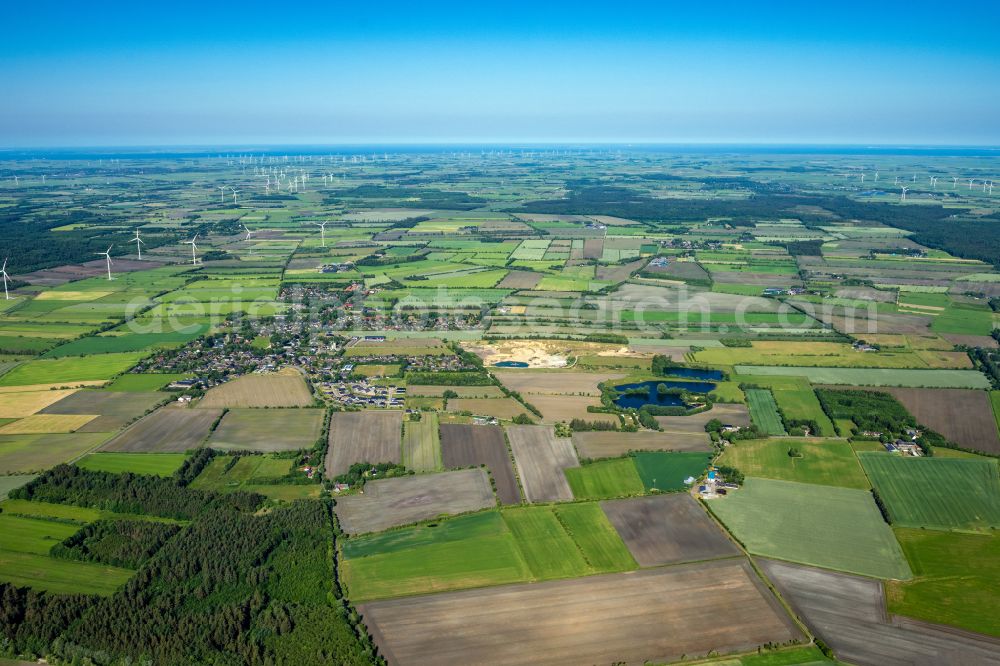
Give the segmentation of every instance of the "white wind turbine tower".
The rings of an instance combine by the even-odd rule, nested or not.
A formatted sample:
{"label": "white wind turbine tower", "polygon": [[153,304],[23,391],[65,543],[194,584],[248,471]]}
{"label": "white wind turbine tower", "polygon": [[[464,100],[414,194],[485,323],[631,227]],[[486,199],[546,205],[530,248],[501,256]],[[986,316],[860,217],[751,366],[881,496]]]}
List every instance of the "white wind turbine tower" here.
{"label": "white wind turbine tower", "polygon": [[[252,238],[253,231],[252,231],[244,224],[242,225],[246,232],[245,242],[249,242]],[[254,246],[250,245],[249,252],[251,256],[253,253],[253,247]]]}
{"label": "white wind turbine tower", "polygon": [[899,176],[896,176],[894,181],[894,185],[898,185],[899,183]]}
{"label": "white wind turbine tower", "polygon": [[112,263],[110,255],[110,249],[112,249],[113,245],[111,245],[106,252],[96,253],[106,257],[107,267],[107,273],[109,281],[113,280],[111,273],[111,267]]}
{"label": "white wind turbine tower", "polygon": [[904,185],[901,189],[901,201],[905,201],[906,199],[906,192],[910,189],[905,186]]}
{"label": "white wind turbine tower", "polygon": [[975,180],[974,178],[969,178],[971,179],[968,179],[969,186],[969,190],[971,190]]}
{"label": "white wind turbine tower", "polygon": [[877,182],[879,177],[879,172],[876,170],[874,174],[874,182],[878,183]]}
{"label": "white wind turbine tower", "polygon": [[863,185],[865,178],[865,174],[863,173],[861,173],[861,182]]}
{"label": "white wind turbine tower", "polygon": [[198,236],[196,233],[192,240],[188,241],[184,241],[184,244],[190,244],[192,251],[192,264],[195,265],[197,264],[196,250],[197,248],[196,244],[196,240]]}
{"label": "white wind turbine tower", "polygon": [[6,300],[11,300],[8,290],[8,283],[9,277],[6,271],[7,259],[6,256],[0,269],[0,274],[2,277],[4,285],[5,297]]}
{"label": "white wind turbine tower", "polygon": [[241,191],[234,188],[230,187],[233,193],[233,201],[235,205],[237,201],[237,194]]}
{"label": "white wind turbine tower", "polygon": [[135,242],[137,247],[138,259],[142,260],[141,259],[141,245],[145,243],[140,239],[140,233],[138,227],[135,231],[135,237],[129,242]]}
{"label": "white wind turbine tower", "polygon": [[225,190],[228,188],[225,186],[217,186],[217,189],[220,189],[220,197],[221,203],[225,203]]}
{"label": "white wind turbine tower", "polygon": [[957,177],[953,177],[953,190],[957,188],[957,182],[959,178]]}
{"label": "white wind turbine tower", "polygon": [[314,222],[315,225],[320,226],[321,232],[321,246],[325,248],[325,227],[328,221],[322,221],[324,222],[316,223]]}

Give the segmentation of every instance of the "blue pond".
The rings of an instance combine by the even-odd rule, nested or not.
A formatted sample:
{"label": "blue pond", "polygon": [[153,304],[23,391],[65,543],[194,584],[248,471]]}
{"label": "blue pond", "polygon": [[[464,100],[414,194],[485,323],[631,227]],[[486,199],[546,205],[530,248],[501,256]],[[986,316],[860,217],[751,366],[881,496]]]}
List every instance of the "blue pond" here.
{"label": "blue pond", "polygon": [[707,380],[712,380],[719,381],[723,379],[723,373],[718,370],[678,367],[668,368],[664,370],[665,374],[669,376],[674,376],[692,379]]}
{"label": "blue pond", "polygon": [[619,385],[614,387],[618,392],[624,392],[630,389],[646,388],[649,394],[622,395],[615,400],[616,405],[623,408],[640,408],[646,405],[667,406],[686,406],[680,395],[662,395],[657,392],[657,385],[663,383],[669,388],[681,388],[693,393],[707,393],[715,389],[716,384],[708,382],[647,381],[643,382]]}
{"label": "blue pond", "polygon": [[494,364],[493,363],[494,367],[509,368],[528,368],[529,364],[525,362],[513,361],[503,361]]}

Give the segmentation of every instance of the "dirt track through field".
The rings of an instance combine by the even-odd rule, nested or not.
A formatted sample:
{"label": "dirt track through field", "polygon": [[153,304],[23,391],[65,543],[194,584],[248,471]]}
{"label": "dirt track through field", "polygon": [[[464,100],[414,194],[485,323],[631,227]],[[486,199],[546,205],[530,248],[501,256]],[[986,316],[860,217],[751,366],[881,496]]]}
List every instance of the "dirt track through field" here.
{"label": "dirt track through field", "polygon": [[685,493],[601,502],[602,508],[640,566],[650,566],[711,559],[738,555],[740,551],[737,547],[710,518],[694,499]]}
{"label": "dirt track through field", "polygon": [[563,472],[566,468],[579,466],[570,438],[556,437],[553,428],[545,426],[508,426],[507,434],[527,501],[532,502],[563,501],[573,500],[572,492]]}
{"label": "dirt track through field", "polygon": [[443,465],[447,468],[465,467],[484,464],[489,468],[497,487],[497,495],[503,504],[520,504],[521,497],[513,470],[503,431],[499,426],[484,426],[460,424],[445,424],[440,427]]}
{"label": "dirt track through field", "polygon": [[564,665],[660,662],[706,655],[710,650],[722,654],[753,649],[767,642],[780,643],[802,637],[773,596],[756,577],[745,560],[738,559],[534,584],[522,584],[362,604],[359,609],[382,654],[395,666],[490,664],[494,666],[531,664]]}
{"label": "dirt track through field", "polygon": [[347,472],[352,464],[361,462],[376,463],[390,462],[401,463],[402,411],[362,411],[360,412],[337,412],[332,415],[328,437],[329,445],[325,463],[326,478],[333,478]]}

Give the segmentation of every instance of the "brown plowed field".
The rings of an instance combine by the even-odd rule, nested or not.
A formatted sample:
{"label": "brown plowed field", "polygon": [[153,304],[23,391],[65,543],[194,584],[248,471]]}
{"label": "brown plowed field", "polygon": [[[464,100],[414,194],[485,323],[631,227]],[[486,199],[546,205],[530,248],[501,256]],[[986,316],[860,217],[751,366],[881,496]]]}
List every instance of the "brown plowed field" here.
{"label": "brown plowed field", "polygon": [[354,495],[338,498],[335,510],[342,529],[349,534],[359,534],[379,531],[437,517],[442,514],[457,514],[495,506],[495,498],[485,471],[481,469],[469,469],[441,473],[399,477],[373,481],[366,484],[363,495]]}
{"label": "brown plowed field", "polygon": [[507,434],[527,501],[538,502],[573,500],[573,495],[565,476],[563,470],[569,467],[575,467],[579,465],[572,443],[569,438],[556,437],[553,428],[544,426],[508,426]]}
{"label": "brown plowed field", "polygon": [[442,424],[440,429],[443,465],[447,468],[465,467],[484,464],[488,467],[496,484],[498,497],[503,504],[520,504],[521,497],[513,470],[503,431],[499,426],[484,426],[460,424]]}
{"label": "brown plowed field", "polygon": [[152,453],[181,452],[200,446],[208,435],[212,424],[222,415],[222,410],[164,407],[138,421],[101,448],[102,451]]}
{"label": "brown plowed field", "polygon": [[352,464],[361,462],[376,463],[388,462],[401,463],[402,411],[362,411],[360,412],[336,412],[331,417],[328,439],[329,444],[325,462],[326,478],[333,478],[347,472]]}
{"label": "brown plowed field", "polygon": [[642,431],[633,433],[610,431],[574,432],[572,439],[581,457],[594,459],[620,456],[630,451],[645,450],[661,450],[685,452],[712,451],[709,435],[703,431],[692,433],[669,433],[653,431]]}
{"label": "brown plowed field", "polygon": [[672,494],[601,502],[602,508],[640,566],[654,566],[740,555],[740,551],[690,495],[683,493]]}
{"label": "brown plowed field", "polygon": [[1000,439],[988,394],[984,391],[964,389],[894,388],[885,389],[899,400],[920,424],[927,426],[963,447],[996,455],[1000,453]]}
{"label": "brown plowed field", "polygon": [[832,648],[839,659],[861,666],[956,666],[1000,664],[1000,640],[951,629],[947,627],[898,618],[893,623],[887,622],[882,584],[878,580],[763,559],[758,563],[794,611],[812,631]]}
{"label": "brown plowed field", "polygon": [[522,584],[361,604],[359,609],[381,652],[393,666],[419,666],[486,664],[494,666],[532,664],[565,665],[661,662],[705,656],[711,651],[720,654],[748,651],[769,642],[782,643],[802,636],[743,558],[542,583]]}

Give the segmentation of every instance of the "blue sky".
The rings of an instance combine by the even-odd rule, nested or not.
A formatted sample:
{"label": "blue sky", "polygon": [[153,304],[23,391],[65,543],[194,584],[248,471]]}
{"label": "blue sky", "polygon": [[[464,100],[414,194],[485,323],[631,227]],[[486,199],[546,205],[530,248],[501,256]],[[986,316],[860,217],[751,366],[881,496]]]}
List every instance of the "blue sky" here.
{"label": "blue sky", "polygon": [[235,4],[95,2],[15,3],[4,7],[0,26],[0,146],[201,145],[289,143],[586,142],[890,143],[1000,145],[1000,40],[996,36],[1000,3],[842,2],[757,2],[475,3],[240,2]]}

